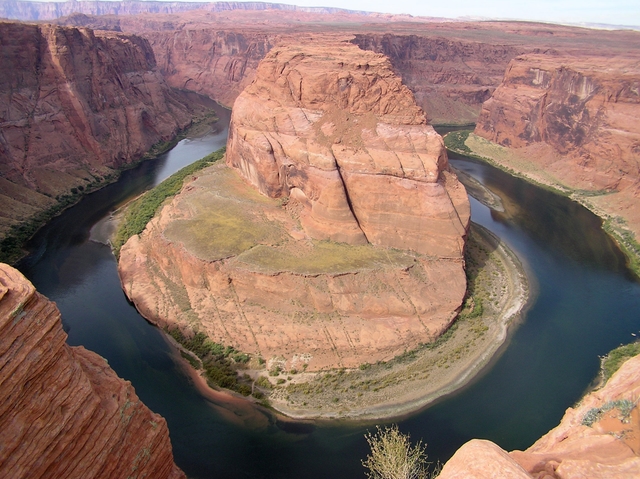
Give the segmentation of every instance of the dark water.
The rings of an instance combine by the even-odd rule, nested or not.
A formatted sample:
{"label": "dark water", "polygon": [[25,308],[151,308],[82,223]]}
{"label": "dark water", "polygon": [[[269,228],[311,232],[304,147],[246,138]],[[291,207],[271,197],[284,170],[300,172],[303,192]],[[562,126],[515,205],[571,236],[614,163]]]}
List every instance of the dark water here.
{"label": "dark water", "polygon": [[[461,159],[452,160],[456,167],[473,175],[502,198],[507,212],[497,214],[472,199],[472,219],[493,231],[514,249],[532,274],[538,294],[523,323],[515,331],[502,355],[472,384],[435,405],[398,422],[401,430],[427,443],[430,459],[445,460],[464,442],[474,437],[491,439],[506,449],[525,448],[559,422],[564,410],[578,400],[597,373],[598,357],[621,343],[629,342],[640,328],[640,288],[625,268],[624,258],[600,228],[600,221],[582,207],[484,165]],[[143,402],[168,420],[176,461],[191,478],[346,478],[365,477],[361,462],[368,450],[362,433],[373,426],[355,423],[282,424],[257,409],[206,399],[193,387],[175,353],[155,327],[149,325],[127,301],[120,288],[115,262],[107,246],[88,241],[90,227],[120,204],[187,163],[199,158],[225,144],[226,130],[211,137],[183,142],[166,156],[125,173],[119,182],[91,195],[45,227],[30,244],[34,253],[19,267],[39,290],[58,303],[71,345],[83,345],[105,357],[120,376],[131,381]],[[228,112],[220,111],[224,121],[228,122]]]}

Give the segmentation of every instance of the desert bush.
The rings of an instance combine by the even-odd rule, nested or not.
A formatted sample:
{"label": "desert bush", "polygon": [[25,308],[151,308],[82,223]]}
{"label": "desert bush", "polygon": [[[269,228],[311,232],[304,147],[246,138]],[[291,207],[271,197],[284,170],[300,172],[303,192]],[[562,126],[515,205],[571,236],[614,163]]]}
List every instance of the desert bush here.
{"label": "desert bush", "polygon": [[415,446],[411,446],[410,436],[401,433],[396,425],[382,429],[378,425],[376,434],[366,433],[365,437],[371,449],[371,453],[367,457],[363,464],[368,470],[367,475],[368,479],[426,479],[434,477],[429,471],[425,450],[426,446],[420,440]]}

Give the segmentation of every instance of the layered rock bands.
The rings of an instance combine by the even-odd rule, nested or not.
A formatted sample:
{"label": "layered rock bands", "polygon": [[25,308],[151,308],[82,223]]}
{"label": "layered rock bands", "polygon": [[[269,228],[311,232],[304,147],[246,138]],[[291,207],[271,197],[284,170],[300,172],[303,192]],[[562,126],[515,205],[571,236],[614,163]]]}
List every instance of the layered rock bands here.
{"label": "layered rock bands", "polygon": [[516,149],[541,144],[549,146],[556,155],[553,159],[543,153],[531,159],[571,187],[591,190],[621,190],[637,186],[640,179],[640,56],[595,57],[562,55],[540,55],[528,54],[516,58],[510,64],[501,85],[484,105],[474,133],[501,145]]}
{"label": "layered rock bands", "polygon": [[155,144],[171,139],[179,129],[189,124],[192,116],[187,107],[167,85],[155,68],[154,55],[147,41],[134,36],[85,29],[5,23],[0,23],[0,41],[3,53],[0,59],[0,205],[0,232],[5,232],[10,225],[29,218],[38,212],[52,206],[60,196],[94,187],[119,168],[139,158]]}
{"label": "layered rock bands", "polygon": [[139,478],[146,477],[176,479],[185,477],[174,463],[166,422],[162,417],[150,411],[138,398],[130,383],[119,378],[103,358],[83,348],[67,346],[59,312],[54,304],[36,292],[32,284],[13,268],[0,263],[0,470],[6,478]]}
{"label": "layered rock bands", "polygon": [[386,58],[336,38],[331,39],[272,48],[258,68],[256,79],[234,103],[226,161],[233,169],[218,164],[187,185],[139,237],[132,238],[121,250],[119,269],[125,292],[147,318],[172,327],[201,330],[218,342],[285,364],[285,368],[353,367],[363,363],[390,358],[442,334],[454,319],[467,289],[463,261],[464,242],[469,221],[469,203],[463,186],[450,171],[442,140],[426,122],[424,112],[416,106],[411,93],[393,73]]}

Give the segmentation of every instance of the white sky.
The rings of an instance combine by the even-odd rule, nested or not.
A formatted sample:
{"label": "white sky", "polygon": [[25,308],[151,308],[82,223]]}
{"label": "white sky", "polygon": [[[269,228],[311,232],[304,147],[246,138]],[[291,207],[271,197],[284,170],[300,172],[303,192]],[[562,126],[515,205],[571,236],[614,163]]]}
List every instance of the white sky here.
{"label": "white sky", "polygon": [[[477,17],[499,19],[537,20],[564,23],[595,23],[617,25],[629,25],[640,26],[640,0],[538,0],[532,1],[520,0],[376,0],[266,0],[276,3],[285,3],[303,6],[329,6],[349,9],[388,13],[405,13],[417,16],[429,16],[453,18],[460,17]],[[193,1],[210,1],[208,0],[189,0]]]}

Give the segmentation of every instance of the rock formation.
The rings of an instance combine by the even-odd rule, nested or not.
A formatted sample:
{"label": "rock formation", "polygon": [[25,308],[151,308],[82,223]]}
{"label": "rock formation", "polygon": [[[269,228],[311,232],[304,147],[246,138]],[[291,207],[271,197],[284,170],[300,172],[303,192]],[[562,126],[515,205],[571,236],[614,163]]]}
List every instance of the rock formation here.
{"label": "rock formation", "polygon": [[190,123],[192,114],[176,94],[170,90],[155,68],[154,55],[147,41],[135,36],[104,32],[95,33],[88,29],[66,28],[45,25],[39,26],[14,23],[0,23],[0,38],[3,53],[0,64],[0,202],[3,206],[0,233],[5,233],[10,225],[26,219],[55,204],[57,197],[92,188],[119,168],[139,158],[155,144],[171,139],[177,131]]}
{"label": "rock formation", "polygon": [[501,44],[488,37],[485,42],[473,42],[462,39],[451,39],[434,35],[429,37],[416,34],[406,35],[388,34],[370,34],[358,33],[353,41],[363,49],[385,54],[390,60],[395,71],[402,77],[403,81],[414,93],[417,103],[428,113],[430,121],[437,123],[474,123],[480,111],[481,106],[491,95],[503,77],[505,67],[511,59],[525,50],[522,46]]}
{"label": "rock formation", "polygon": [[475,133],[498,144],[513,148],[521,148],[538,143],[548,144],[558,155],[557,160],[544,168],[576,188],[595,190],[605,189],[609,190],[624,189],[637,183],[640,178],[640,55],[633,57],[579,57],[529,54],[518,57],[510,63],[502,83],[491,98],[484,104]]}
{"label": "rock formation", "polygon": [[145,477],[177,479],[186,477],[174,463],[166,422],[162,417],[151,412],[138,398],[130,383],[119,378],[103,358],[83,348],[67,346],[59,312],[54,304],[36,292],[34,287],[17,270],[0,263],[0,445],[0,469],[7,477],[28,479],[57,477],[74,478],[140,478]]}
{"label": "rock formation", "polygon": [[301,47],[274,48],[261,63],[255,81],[236,99],[232,116],[226,162],[235,168],[263,194],[275,198],[290,196],[304,205],[299,218],[305,231],[311,238],[358,244],[370,243],[382,246],[413,250],[423,254],[461,258],[464,238],[469,219],[469,208],[465,190],[450,171],[441,138],[426,122],[425,114],[416,104],[410,91],[393,72],[387,58],[345,43],[323,39],[322,44],[312,42]]}
{"label": "rock formation", "polygon": [[296,44],[272,49],[261,63],[253,84],[235,102],[226,161],[237,170],[218,165],[198,176],[149,224],[142,236],[131,238],[121,250],[119,270],[125,292],[145,317],[164,326],[203,331],[215,341],[260,356],[289,370],[355,367],[366,362],[385,360],[443,334],[455,317],[466,291],[462,254],[470,210],[465,190],[449,169],[441,138],[426,123],[424,113],[415,105],[411,93],[392,72],[387,58],[335,39],[329,43]]}
{"label": "rock formation", "polygon": [[637,403],[640,392],[640,355],[626,362],[603,388],[587,395],[576,407],[568,409],[560,424],[525,451],[514,451],[508,454],[490,441],[473,440],[462,446],[445,465],[439,479],[475,478],[498,479],[530,478],[541,479],[564,479],[586,477],[591,479],[630,478],[640,477],[640,413]]}

